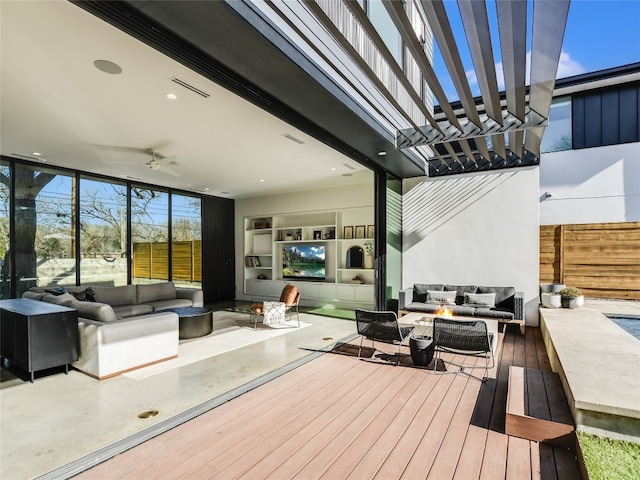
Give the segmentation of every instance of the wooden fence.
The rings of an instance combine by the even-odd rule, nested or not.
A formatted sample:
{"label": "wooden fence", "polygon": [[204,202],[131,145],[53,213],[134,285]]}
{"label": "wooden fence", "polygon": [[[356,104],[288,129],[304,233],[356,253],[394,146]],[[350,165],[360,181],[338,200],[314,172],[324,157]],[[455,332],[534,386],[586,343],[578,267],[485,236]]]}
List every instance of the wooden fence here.
{"label": "wooden fence", "polygon": [[[168,278],[168,242],[143,242],[133,244],[132,276],[136,278],[163,279]],[[202,282],[202,264],[201,241],[180,241],[172,243],[172,263],[173,271],[172,278],[179,281],[196,282]]]}
{"label": "wooden fence", "polygon": [[540,226],[540,283],[561,283],[581,288],[586,297],[595,297],[640,300],[640,222],[627,222],[623,223],[612,223]]}

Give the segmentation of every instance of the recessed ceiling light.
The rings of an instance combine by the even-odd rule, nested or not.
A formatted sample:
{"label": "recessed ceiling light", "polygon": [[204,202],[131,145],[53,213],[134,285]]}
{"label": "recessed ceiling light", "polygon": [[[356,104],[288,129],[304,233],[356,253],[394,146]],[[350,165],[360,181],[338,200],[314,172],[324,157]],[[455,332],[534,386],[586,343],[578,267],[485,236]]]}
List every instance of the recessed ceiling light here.
{"label": "recessed ceiling light", "polygon": [[43,155],[39,152],[33,152],[31,153],[35,156],[40,156]]}
{"label": "recessed ceiling light", "polygon": [[262,183],[266,181],[264,179],[260,179],[261,184]]}
{"label": "recessed ceiling light", "polygon": [[337,168],[333,167],[332,166],[331,171],[336,171],[336,169]]}
{"label": "recessed ceiling light", "polygon": [[173,100],[177,99],[177,95],[176,95],[172,93],[167,93],[166,96],[168,99]]}
{"label": "recessed ceiling light", "polygon": [[379,156],[384,156],[388,153],[385,151],[380,151],[376,154]]}
{"label": "recessed ceiling light", "polygon": [[123,71],[121,67],[113,62],[106,60],[97,60],[93,62],[95,67],[101,71],[105,73],[112,74],[119,74]]}

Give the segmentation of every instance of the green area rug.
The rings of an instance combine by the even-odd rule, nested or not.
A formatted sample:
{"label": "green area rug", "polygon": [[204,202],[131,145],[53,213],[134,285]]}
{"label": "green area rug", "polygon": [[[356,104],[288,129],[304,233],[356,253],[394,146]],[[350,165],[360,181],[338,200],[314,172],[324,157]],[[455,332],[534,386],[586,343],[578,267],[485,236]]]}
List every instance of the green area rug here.
{"label": "green area rug", "polygon": [[355,310],[348,310],[336,308],[326,307],[320,307],[316,308],[306,309],[304,311],[307,313],[324,316],[337,318],[351,320],[355,320]]}

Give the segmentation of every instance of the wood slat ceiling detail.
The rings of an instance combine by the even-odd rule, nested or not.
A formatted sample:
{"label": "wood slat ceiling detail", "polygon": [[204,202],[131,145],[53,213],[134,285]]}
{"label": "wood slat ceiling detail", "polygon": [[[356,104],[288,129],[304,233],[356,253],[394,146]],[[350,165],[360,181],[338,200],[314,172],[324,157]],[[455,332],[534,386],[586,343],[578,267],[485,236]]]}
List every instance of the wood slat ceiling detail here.
{"label": "wood slat ceiling detail", "polygon": [[[323,10],[323,3],[310,0],[304,2],[322,25],[336,37],[347,53],[360,67],[364,75],[378,87],[381,95],[397,109],[406,123],[396,130],[396,148],[412,149],[425,158],[425,174],[432,176],[539,164],[541,141],[547,122],[569,9],[570,0],[533,1],[533,15],[528,19],[527,0],[496,2],[500,52],[503,69],[506,101],[501,101],[487,7],[484,0],[458,0],[458,6],[465,33],[464,37],[455,37],[443,0],[417,0],[413,3],[430,26],[462,105],[462,110],[454,110],[433,67],[431,56],[425,53],[422,40],[417,34],[407,13],[405,2],[382,0],[388,14],[399,32],[407,52],[415,62],[439,105],[440,112],[431,114],[398,65],[356,0],[345,0],[345,4],[386,62],[424,118],[413,117],[383,85],[373,69],[366,66],[366,61],[332,23],[332,19]],[[467,47],[471,53],[475,73],[481,92],[481,100],[473,98],[459,51]],[[531,81],[527,98],[526,44],[529,25],[531,29]],[[426,146],[430,155],[418,148]],[[508,137],[508,149],[505,143],[505,133]]]}

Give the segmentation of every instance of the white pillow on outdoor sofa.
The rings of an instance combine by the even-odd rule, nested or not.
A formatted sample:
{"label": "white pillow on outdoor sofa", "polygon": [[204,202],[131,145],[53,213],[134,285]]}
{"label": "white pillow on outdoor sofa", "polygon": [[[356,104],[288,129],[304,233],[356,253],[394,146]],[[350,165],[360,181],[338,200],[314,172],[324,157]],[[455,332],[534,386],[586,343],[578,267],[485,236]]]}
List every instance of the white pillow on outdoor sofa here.
{"label": "white pillow on outdoor sofa", "polygon": [[484,293],[480,294],[464,293],[464,301],[463,306],[476,307],[495,308],[495,293]]}
{"label": "white pillow on outdoor sofa", "polygon": [[437,291],[427,290],[427,294],[426,303],[433,304],[439,304],[454,305],[456,297],[456,291]]}

